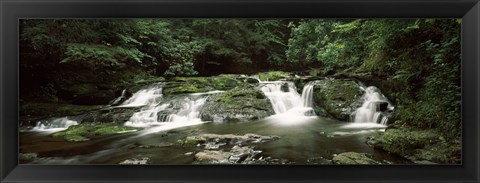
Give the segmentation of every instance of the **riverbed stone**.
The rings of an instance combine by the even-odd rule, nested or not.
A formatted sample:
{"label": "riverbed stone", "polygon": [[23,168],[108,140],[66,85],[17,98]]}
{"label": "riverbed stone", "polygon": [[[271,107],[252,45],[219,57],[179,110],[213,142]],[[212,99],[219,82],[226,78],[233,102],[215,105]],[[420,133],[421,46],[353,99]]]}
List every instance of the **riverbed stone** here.
{"label": "riverbed stone", "polygon": [[227,134],[200,134],[202,135],[191,136],[187,137],[184,142],[184,144],[191,144],[191,145],[212,143],[221,144],[234,144],[255,143],[262,143],[277,140],[281,137],[275,136],[264,136],[256,134],[246,134],[242,136],[241,135]]}
{"label": "riverbed stone", "polygon": [[380,163],[370,158],[364,154],[353,152],[345,152],[347,153],[343,153],[339,154],[332,159],[332,162],[335,164],[380,164]]}
{"label": "riverbed stone", "polygon": [[140,157],[138,158],[133,158],[125,160],[119,163],[119,164],[130,165],[141,165],[148,164],[150,160],[150,158],[146,157]]}
{"label": "riverbed stone", "polygon": [[53,137],[59,137],[63,138],[67,141],[74,142],[78,142],[87,141],[93,138],[97,138],[103,136],[124,133],[134,132],[139,130],[139,128],[130,127],[108,123],[104,124],[91,124],[85,123],[87,124],[82,124],[71,126],[66,130],[58,132],[52,134]]}
{"label": "riverbed stone", "polygon": [[261,90],[253,86],[243,86],[241,87],[237,87],[231,90],[209,96],[206,102],[200,111],[201,118],[203,121],[224,122],[229,122],[244,121],[255,120],[267,117],[274,114],[273,108],[269,100],[263,93]]}
{"label": "riverbed stone", "polygon": [[317,115],[324,117],[329,117],[331,116],[339,120],[344,121],[349,121],[351,115],[357,108],[361,106],[361,98],[363,94],[361,90],[357,84],[353,80],[343,79],[338,79],[328,78],[330,79],[316,80],[315,83],[313,93],[314,109]]}
{"label": "riverbed stone", "polygon": [[34,161],[38,156],[38,154],[36,153],[19,153],[19,159],[20,163],[26,163]]}
{"label": "riverbed stone", "polygon": [[80,121],[83,123],[113,123],[122,124],[126,122],[130,119],[133,114],[141,110],[141,107],[108,107],[110,108],[105,108],[98,110],[92,111],[76,117],[75,116],[76,120]]}
{"label": "riverbed stone", "polygon": [[220,150],[220,151],[205,150],[201,152],[196,153],[194,159],[195,159],[195,163],[202,164],[248,164],[252,163],[253,160],[254,162],[254,157],[262,152],[263,151],[256,150],[252,147],[247,146],[241,147],[243,146],[234,146],[228,151],[224,151]]}

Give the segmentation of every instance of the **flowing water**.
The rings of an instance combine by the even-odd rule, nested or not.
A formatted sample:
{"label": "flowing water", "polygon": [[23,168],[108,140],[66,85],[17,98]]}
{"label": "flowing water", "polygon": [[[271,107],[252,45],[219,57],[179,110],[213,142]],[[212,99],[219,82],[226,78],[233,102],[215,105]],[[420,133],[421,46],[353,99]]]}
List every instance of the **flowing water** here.
{"label": "flowing water", "polygon": [[[71,120],[66,117],[42,121],[30,132],[20,132],[20,152],[37,152],[41,158],[36,159],[33,163],[45,164],[116,164],[126,159],[140,156],[149,158],[151,164],[189,164],[194,162],[193,153],[204,150],[200,147],[179,145],[177,141],[192,135],[209,133],[218,134],[232,134],[243,135],[249,133],[280,136],[279,140],[255,145],[255,149],[263,152],[259,156],[285,159],[294,164],[305,164],[314,163],[320,159],[330,159],[337,154],[344,152],[355,152],[372,154],[372,158],[381,162],[386,161],[394,163],[409,163],[403,159],[372,148],[365,143],[366,138],[376,133],[383,132],[386,126],[377,122],[383,123],[387,120],[378,107],[380,103],[388,103],[388,109],[393,111],[393,107],[378,89],[374,87],[368,87],[363,98],[363,105],[355,111],[354,123],[339,121],[317,117],[313,109],[313,96],[314,82],[307,83],[304,87],[300,96],[293,82],[285,81],[260,82],[259,87],[269,99],[276,114],[257,121],[229,123],[214,123],[201,121],[199,112],[210,94],[223,92],[217,91],[180,95],[168,100],[164,99],[162,93],[163,84],[158,84],[139,90],[126,100],[124,91],[121,96],[111,103],[117,103],[124,100],[118,107],[140,107],[140,110],[132,115],[125,125],[145,128],[137,132],[101,137],[85,142],[67,142],[62,139],[49,136],[38,132],[54,132],[64,130],[73,125],[78,125],[77,121]],[[155,146],[155,148],[134,148],[142,145],[149,146]]]}
{"label": "flowing water", "polygon": [[388,118],[387,116],[383,115],[381,107],[382,104],[386,105],[385,110],[394,110],[392,105],[385,96],[381,93],[379,89],[373,86],[369,86],[371,87],[366,88],[363,98],[364,101],[361,107],[357,109],[355,113],[354,122],[361,123],[378,123],[386,125]]}
{"label": "flowing water", "polygon": [[276,115],[279,115],[283,117],[296,117],[315,116],[313,109],[312,95],[313,85],[306,85],[303,90],[302,95],[298,93],[294,83],[289,81],[275,81],[273,82],[260,82],[261,89],[264,93],[270,100]]}

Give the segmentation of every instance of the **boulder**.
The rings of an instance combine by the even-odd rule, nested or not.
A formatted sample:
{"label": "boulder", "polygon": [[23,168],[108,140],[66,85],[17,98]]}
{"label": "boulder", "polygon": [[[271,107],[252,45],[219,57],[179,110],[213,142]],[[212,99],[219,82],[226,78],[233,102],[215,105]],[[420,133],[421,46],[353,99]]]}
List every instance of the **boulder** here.
{"label": "boulder", "polygon": [[265,136],[254,134],[246,134],[242,136],[240,135],[226,134],[220,135],[222,134],[200,134],[202,135],[191,136],[187,137],[184,142],[186,144],[190,144],[194,145],[201,144],[199,145],[206,144],[213,142],[217,144],[234,144],[255,143],[262,143],[277,140],[280,138],[277,136]]}
{"label": "boulder", "polygon": [[254,150],[254,148],[246,146],[244,147],[238,146],[234,146],[228,151],[219,151],[205,150],[201,152],[196,153],[194,157],[195,161],[195,163],[202,164],[250,164],[254,162],[255,161],[254,157],[263,152],[258,150]]}
{"label": "boulder", "polygon": [[339,154],[332,159],[332,162],[335,164],[380,164],[380,163],[368,157],[364,154],[353,152],[345,152],[347,153],[343,153]]}
{"label": "boulder", "polygon": [[273,108],[269,100],[263,93],[261,90],[253,86],[241,86],[221,93],[212,95],[208,98],[206,102],[200,111],[201,118],[203,121],[224,122],[246,121],[250,120],[254,120],[264,118],[274,114]]}
{"label": "boulder", "polygon": [[141,157],[139,158],[133,158],[125,160],[119,163],[119,164],[134,165],[139,165],[148,164],[150,160],[150,158],[146,157]]}
{"label": "boulder", "polygon": [[457,164],[461,163],[461,139],[450,139],[448,144],[444,137],[442,137],[440,133],[434,129],[415,129],[411,127],[396,125],[398,122],[391,124],[396,126],[396,128],[388,128],[383,135],[376,136],[373,146],[393,154],[399,155],[414,162],[420,162],[425,161],[448,164]]}
{"label": "boulder", "polygon": [[337,119],[343,121],[350,121],[350,116],[357,108],[361,106],[361,102],[362,92],[359,87],[354,81],[346,79],[324,79],[315,81],[314,92],[313,96],[314,106],[315,111],[319,116],[326,117],[332,116]]}
{"label": "boulder", "polygon": [[115,123],[122,124],[128,121],[133,114],[139,111],[140,111],[140,107],[112,107],[108,108],[104,108],[99,110],[89,112],[85,114],[76,117],[76,120],[77,119],[83,123]]}

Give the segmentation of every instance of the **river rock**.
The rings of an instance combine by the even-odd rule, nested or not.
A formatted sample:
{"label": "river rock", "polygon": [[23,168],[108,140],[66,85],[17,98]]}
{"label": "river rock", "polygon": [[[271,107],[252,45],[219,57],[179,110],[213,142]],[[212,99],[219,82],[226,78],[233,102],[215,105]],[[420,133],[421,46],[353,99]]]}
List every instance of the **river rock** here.
{"label": "river rock", "polygon": [[205,150],[196,154],[195,155],[195,163],[204,164],[247,164],[252,163],[253,160],[254,162],[254,157],[262,152],[258,150],[254,150],[254,148],[247,146],[243,147],[239,146],[234,146],[234,147],[229,150],[231,151],[217,151]]}
{"label": "river rock", "polygon": [[28,163],[34,161],[38,156],[38,154],[36,153],[19,153],[19,159],[20,163]]}
{"label": "river rock", "polygon": [[435,129],[413,129],[403,126],[398,126],[398,128],[391,128],[385,131],[383,135],[376,137],[374,147],[378,148],[393,154],[399,155],[414,162],[421,161],[428,161],[437,163],[452,164],[457,164],[461,163],[461,139],[450,139],[450,143],[446,143],[439,139],[440,133]]}
{"label": "river rock", "polygon": [[272,106],[269,100],[263,93],[261,90],[253,86],[242,86],[218,94],[214,94],[209,97],[204,105],[200,111],[201,118],[203,121],[224,122],[230,122],[254,120],[264,118],[274,114]]}
{"label": "river rock", "polygon": [[133,158],[125,160],[119,163],[119,164],[134,165],[139,165],[148,164],[150,160],[150,158],[146,157],[141,157],[139,158]]}
{"label": "river rock", "polygon": [[332,162],[335,164],[380,164],[380,163],[368,157],[364,154],[353,152],[345,152],[347,153],[343,153],[339,154],[332,159]]}
{"label": "river rock", "polygon": [[330,117],[330,115],[339,120],[344,121],[350,121],[350,116],[357,108],[361,106],[361,102],[362,92],[359,87],[354,81],[346,79],[333,79],[329,78],[331,79],[316,80],[313,92],[314,109],[317,115],[324,117]]}
{"label": "river rock", "polygon": [[191,145],[200,144],[214,143],[219,144],[234,144],[255,143],[262,143],[277,140],[280,138],[277,136],[263,136],[255,134],[246,134],[242,136],[238,135],[228,134],[223,135],[215,134],[200,134],[202,135],[191,136],[187,137],[184,142],[186,144],[193,144]]}
{"label": "river rock", "polygon": [[76,117],[76,121],[77,119],[83,123],[98,123],[96,122],[105,123],[117,123],[122,124],[129,120],[132,115],[137,112],[140,111],[140,107],[113,107],[109,108],[106,108],[90,112]]}

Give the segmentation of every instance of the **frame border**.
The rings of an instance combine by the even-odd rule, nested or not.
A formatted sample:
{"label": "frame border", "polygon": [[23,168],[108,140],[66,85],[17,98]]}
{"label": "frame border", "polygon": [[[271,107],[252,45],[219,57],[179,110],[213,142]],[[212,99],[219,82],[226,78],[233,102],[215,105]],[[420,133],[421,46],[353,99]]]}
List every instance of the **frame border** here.
{"label": "frame border", "polygon": [[[0,56],[0,182],[227,182],[316,182],[320,180],[328,182],[480,182],[479,106],[480,102],[479,58],[480,42],[480,0],[306,0],[162,0],[158,1],[150,0],[137,1],[133,0],[37,0],[0,0],[0,35]],[[182,18],[353,18],[462,18],[462,156],[463,165],[417,165],[413,166],[391,165],[380,166],[372,165],[367,166],[355,165],[344,166],[340,165],[325,166],[299,165],[284,166],[280,165],[149,165],[145,166],[125,165],[18,165],[18,129],[17,125],[18,101],[18,18],[172,18]]]}

